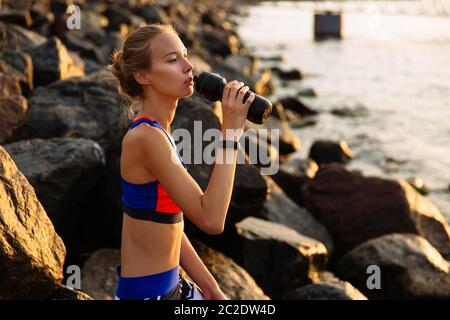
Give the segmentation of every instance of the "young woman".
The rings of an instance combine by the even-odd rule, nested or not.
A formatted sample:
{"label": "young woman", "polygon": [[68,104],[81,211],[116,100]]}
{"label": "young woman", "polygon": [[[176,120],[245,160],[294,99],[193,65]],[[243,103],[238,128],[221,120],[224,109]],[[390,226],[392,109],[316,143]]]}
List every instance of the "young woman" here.
{"label": "young woman", "polygon": [[[127,111],[132,121],[129,129],[122,141],[121,170],[123,221],[121,253],[121,264],[118,268],[119,281],[116,292],[116,299],[227,299],[216,281],[201,261],[183,230],[185,215],[202,230],[210,234],[220,234],[223,230],[231,196],[236,166],[237,150],[225,146],[217,148],[215,165],[207,188],[204,193],[188,172],[176,149],[170,128],[179,99],[193,95],[193,66],[188,59],[187,51],[175,30],[169,25],[152,24],[140,28],[129,34],[124,44],[123,51],[115,52],[109,69],[119,81],[119,90],[131,103]],[[254,94],[243,104],[243,97],[249,88],[241,82],[231,81],[224,89],[222,100],[222,140],[239,141],[249,107],[254,98]],[[179,273],[180,264],[194,282],[186,281]]]}

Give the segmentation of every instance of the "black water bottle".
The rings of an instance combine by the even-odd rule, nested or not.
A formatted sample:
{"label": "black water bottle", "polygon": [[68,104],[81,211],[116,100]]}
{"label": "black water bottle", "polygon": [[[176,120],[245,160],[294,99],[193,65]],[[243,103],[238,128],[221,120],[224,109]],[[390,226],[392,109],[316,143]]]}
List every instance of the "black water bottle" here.
{"label": "black water bottle", "polygon": [[[199,75],[194,75],[195,90],[200,94],[212,101],[218,101],[222,99],[224,87],[227,83],[225,79],[217,74],[208,72],[204,72]],[[269,100],[259,95],[255,94],[254,100],[248,109],[247,119],[257,124],[261,124],[265,122],[272,110],[272,105]],[[244,96],[243,101],[245,102],[252,92],[249,90]]]}

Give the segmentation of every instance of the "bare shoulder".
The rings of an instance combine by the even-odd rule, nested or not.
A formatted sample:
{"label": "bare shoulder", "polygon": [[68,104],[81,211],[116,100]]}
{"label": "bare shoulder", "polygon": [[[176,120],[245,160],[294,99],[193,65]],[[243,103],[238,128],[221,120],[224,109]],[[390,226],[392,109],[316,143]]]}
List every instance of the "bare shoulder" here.
{"label": "bare shoulder", "polygon": [[157,147],[163,145],[165,145],[164,142],[165,137],[163,132],[159,129],[144,123],[134,128],[126,133],[122,140],[122,148],[131,148],[136,149],[137,146],[139,146],[138,150],[144,146],[150,146]]}
{"label": "bare shoulder", "polygon": [[162,162],[169,163],[173,156],[172,151],[172,147],[164,132],[161,129],[153,127],[147,124],[141,124],[128,132],[124,137],[122,143],[122,151],[132,155],[146,168],[152,172],[156,171],[156,165]]}

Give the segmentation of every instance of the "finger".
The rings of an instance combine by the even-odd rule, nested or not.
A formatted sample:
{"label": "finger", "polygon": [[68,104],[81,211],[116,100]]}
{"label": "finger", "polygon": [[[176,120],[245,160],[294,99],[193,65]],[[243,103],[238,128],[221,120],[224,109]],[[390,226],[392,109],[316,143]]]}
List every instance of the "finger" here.
{"label": "finger", "polygon": [[223,92],[222,101],[227,100],[229,97],[232,85],[236,82],[235,81],[236,80],[231,81],[225,85]]}
{"label": "finger", "polygon": [[243,100],[246,93],[248,92],[249,88],[248,86],[245,86],[241,88],[238,94],[238,99],[241,103],[245,102]]}
{"label": "finger", "polygon": [[244,85],[244,83],[243,82],[239,82],[233,86],[234,91],[235,89],[235,94],[234,96],[236,99],[240,90]]}
{"label": "finger", "polygon": [[230,92],[228,98],[230,101],[234,101],[232,100],[236,99],[237,91],[240,89],[239,82],[237,81],[233,83],[230,88]]}
{"label": "finger", "polygon": [[255,98],[255,93],[252,92],[246,101],[244,105],[245,107],[249,107],[251,105]]}

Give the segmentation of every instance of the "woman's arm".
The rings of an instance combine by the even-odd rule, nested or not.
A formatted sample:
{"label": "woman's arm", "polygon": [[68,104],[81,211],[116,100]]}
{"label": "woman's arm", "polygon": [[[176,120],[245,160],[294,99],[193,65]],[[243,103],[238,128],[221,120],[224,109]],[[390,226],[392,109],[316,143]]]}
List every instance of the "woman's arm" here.
{"label": "woman's arm", "polygon": [[203,263],[193,247],[185,233],[183,231],[183,235],[181,243],[180,258],[180,265],[187,273],[191,278],[200,288],[203,292],[204,298],[208,300],[212,299],[217,300],[217,299],[222,300],[227,299],[227,298],[220,289],[216,281],[209,271]]}
{"label": "woman's arm", "polygon": [[[136,133],[136,147],[140,153],[141,161],[152,175],[156,177],[176,204],[192,222],[204,231],[210,234],[220,234],[223,230],[231,197],[235,173],[237,157],[237,150],[231,149],[217,149],[216,156],[216,162],[208,185],[204,193],[195,181],[177,160],[172,161],[177,158],[169,142],[161,130],[149,126]],[[254,98],[250,96],[245,103],[241,102],[248,87],[237,93],[242,84],[233,83],[227,85],[224,91],[224,96],[222,104],[223,119],[222,128],[222,135],[229,139],[234,135],[228,131],[233,130],[242,130],[249,107]]]}

